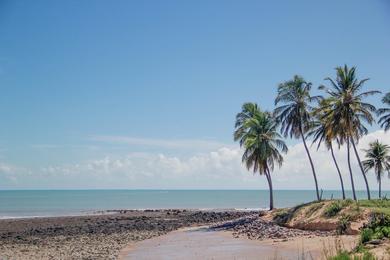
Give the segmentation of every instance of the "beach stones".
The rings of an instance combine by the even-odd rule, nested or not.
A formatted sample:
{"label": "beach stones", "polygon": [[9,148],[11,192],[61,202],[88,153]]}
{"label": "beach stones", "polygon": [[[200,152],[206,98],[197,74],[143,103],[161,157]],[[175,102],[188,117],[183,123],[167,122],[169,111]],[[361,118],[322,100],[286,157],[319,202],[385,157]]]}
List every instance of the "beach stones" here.
{"label": "beach stones", "polygon": [[253,214],[253,215],[230,221],[211,227],[218,230],[223,229],[233,231],[233,236],[236,237],[244,236],[250,239],[257,239],[261,240],[266,239],[287,239],[292,237],[301,236],[308,236],[312,235],[321,236],[326,236],[332,234],[331,232],[313,231],[309,231],[296,229],[292,229],[285,227],[280,226],[272,222],[266,221],[260,218],[258,214]]}
{"label": "beach stones", "polygon": [[0,220],[0,259],[116,259],[119,250],[132,241],[138,241],[162,235],[182,227],[197,225],[205,225],[239,218],[251,214],[243,211],[221,211],[177,210],[149,210],[145,211],[127,210],[110,211],[105,215],[43,218],[8,220]]}

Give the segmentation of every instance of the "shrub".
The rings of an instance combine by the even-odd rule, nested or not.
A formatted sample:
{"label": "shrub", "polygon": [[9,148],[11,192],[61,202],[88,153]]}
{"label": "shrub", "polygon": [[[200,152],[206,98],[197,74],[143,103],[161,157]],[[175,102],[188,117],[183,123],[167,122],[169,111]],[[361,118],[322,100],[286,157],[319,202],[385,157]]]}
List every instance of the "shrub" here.
{"label": "shrub", "polygon": [[390,226],[384,226],[386,227],[382,227],[382,232],[385,237],[390,238]]}
{"label": "shrub", "polygon": [[334,202],[333,202],[326,208],[324,212],[324,216],[330,218],[335,216],[342,210],[342,206],[340,202],[336,201]]}
{"label": "shrub", "polygon": [[342,215],[340,219],[338,224],[337,231],[338,235],[345,234],[347,230],[350,225],[350,223],[351,221],[349,216],[347,215]]}
{"label": "shrub", "polygon": [[341,202],[343,207],[346,207],[355,203],[354,202],[352,199],[347,199],[345,200],[344,200]]}
{"label": "shrub", "polygon": [[363,229],[360,235],[360,241],[361,243],[365,243],[371,240],[372,240],[372,238],[374,234],[373,230],[369,228],[364,228],[366,229]]}
{"label": "shrub", "polygon": [[366,225],[361,233],[361,243],[364,243],[369,241],[373,239],[381,239],[385,237],[390,239],[390,216],[382,214],[372,214],[369,223]]}

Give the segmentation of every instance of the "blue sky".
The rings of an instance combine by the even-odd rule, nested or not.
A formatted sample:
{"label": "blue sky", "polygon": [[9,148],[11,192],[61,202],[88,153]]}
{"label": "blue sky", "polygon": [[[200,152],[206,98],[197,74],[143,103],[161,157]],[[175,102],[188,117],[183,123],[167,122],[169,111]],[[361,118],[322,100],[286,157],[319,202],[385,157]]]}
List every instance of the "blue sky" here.
{"label": "blue sky", "polygon": [[[323,83],[325,77],[334,75],[334,67],[345,64],[356,65],[361,78],[372,78],[365,86],[386,92],[390,90],[389,70],[390,66],[390,3],[386,1],[168,1],[12,1],[0,0],[0,119],[0,161],[3,166],[3,173],[0,177],[0,188],[115,188],[160,187],[149,172],[138,181],[139,169],[124,168],[116,175],[110,175],[112,183],[107,184],[104,179],[95,181],[83,168],[77,170],[73,167],[107,159],[118,160],[141,154],[186,160],[218,151],[222,148],[236,149],[232,139],[234,117],[244,101],[256,101],[265,109],[272,109],[277,84],[299,73],[316,86]],[[194,176],[179,176],[162,183],[161,188],[192,187]],[[217,180],[212,188],[232,188],[238,180],[230,181]],[[237,185],[242,188],[257,187],[265,182],[257,178]],[[210,187],[206,179],[193,186],[197,188]],[[60,169],[66,168],[74,174],[65,178]],[[46,175],[42,175],[43,169],[53,169]],[[378,97],[370,100],[379,106]],[[300,144],[296,140],[287,142],[291,145]]]}

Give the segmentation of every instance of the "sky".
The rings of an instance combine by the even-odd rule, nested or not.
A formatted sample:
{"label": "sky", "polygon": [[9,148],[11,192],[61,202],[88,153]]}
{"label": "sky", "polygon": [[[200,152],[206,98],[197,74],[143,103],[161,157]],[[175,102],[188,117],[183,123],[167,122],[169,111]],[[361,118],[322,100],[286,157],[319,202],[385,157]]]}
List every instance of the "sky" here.
{"label": "sky", "polygon": [[[0,0],[0,189],[249,189],[267,189],[265,178],[246,171],[240,162],[242,152],[232,139],[235,116],[244,102],[256,102],[264,109],[273,110],[277,85],[298,73],[314,84],[313,94],[317,93],[316,87],[326,83],[323,78],[335,76],[334,67],[342,65],[357,66],[358,78],[370,78],[364,88],[390,92],[390,4],[387,0],[359,1],[350,0],[340,1],[217,1],[71,1],[14,1]],[[291,148],[283,167],[274,171],[274,189],[313,189],[313,181],[305,153],[299,140],[285,140]],[[325,189],[338,189],[337,175],[327,151],[316,152],[313,146],[314,162],[318,170],[320,186]],[[366,148],[369,141],[378,138],[390,144],[390,133],[384,133],[375,125],[370,128],[370,134],[360,142],[359,149]],[[338,155],[346,179],[345,154],[345,148]],[[354,164],[358,190],[363,188],[360,172]],[[379,95],[368,100],[377,106],[381,106]],[[383,187],[390,190],[390,180],[386,180]],[[375,188],[375,180],[372,173],[369,180]]]}

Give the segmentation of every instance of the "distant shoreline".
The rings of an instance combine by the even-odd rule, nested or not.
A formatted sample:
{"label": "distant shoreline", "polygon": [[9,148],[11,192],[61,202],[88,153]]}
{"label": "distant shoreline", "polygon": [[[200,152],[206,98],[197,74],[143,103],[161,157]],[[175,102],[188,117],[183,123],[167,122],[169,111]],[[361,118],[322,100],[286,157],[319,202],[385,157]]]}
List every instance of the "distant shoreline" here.
{"label": "distant shoreline", "polygon": [[146,208],[144,209],[125,209],[105,210],[84,212],[64,214],[60,215],[46,215],[24,216],[0,216],[0,221],[5,220],[19,220],[40,219],[55,218],[78,217],[99,216],[106,215],[123,214],[131,212],[159,212],[176,210],[183,211],[198,212],[196,211],[205,212],[228,212],[232,211],[243,212],[249,212],[269,210],[266,208],[175,208]]}

